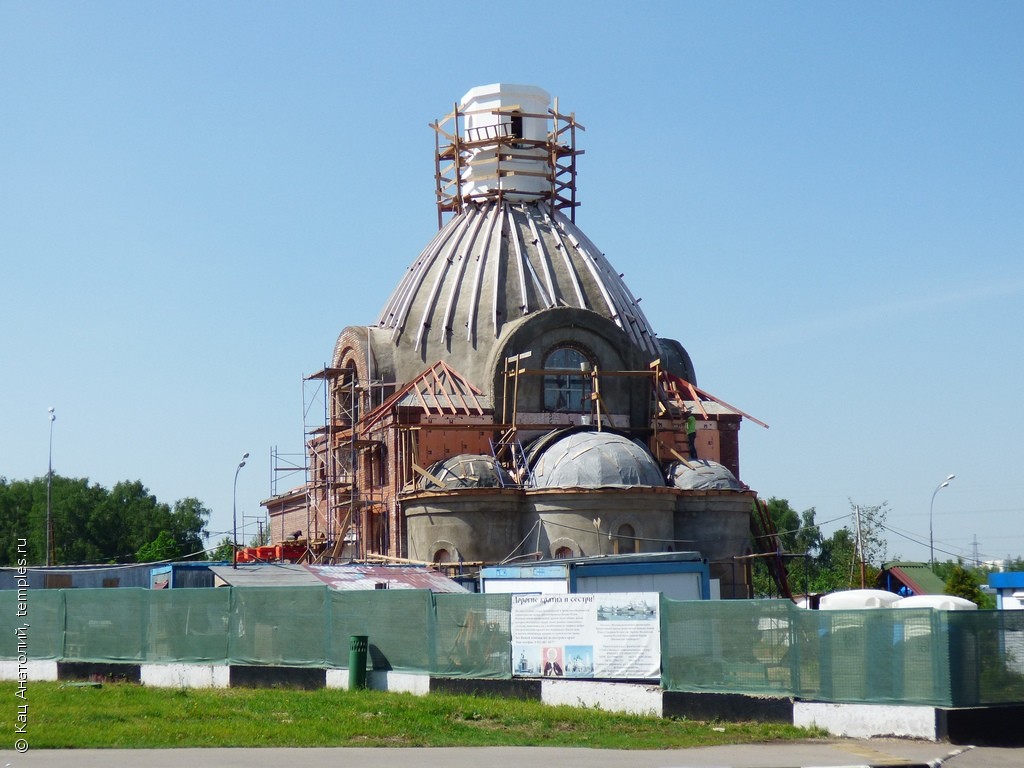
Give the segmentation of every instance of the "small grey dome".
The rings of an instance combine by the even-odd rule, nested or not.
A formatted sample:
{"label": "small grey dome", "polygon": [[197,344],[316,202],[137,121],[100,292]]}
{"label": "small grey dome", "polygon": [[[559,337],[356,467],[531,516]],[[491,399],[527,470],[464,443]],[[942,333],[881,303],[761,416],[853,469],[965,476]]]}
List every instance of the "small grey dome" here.
{"label": "small grey dome", "polygon": [[571,433],[544,448],[533,467],[533,486],[538,487],[566,487],[579,488],[665,486],[657,461],[644,447],[621,435],[605,432],[588,431]]}
{"label": "small grey dome", "polygon": [[516,484],[506,471],[498,465],[493,457],[484,455],[460,454],[435,463],[428,469],[428,473],[443,484],[439,485],[427,477],[421,477],[418,483],[419,488],[426,490],[493,487],[504,487]]}
{"label": "small grey dome", "polygon": [[745,486],[737,479],[729,469],[715,462],[704,460],[691,462],[691,468],[680,462],[673,462],[668,469],[667,478],[669,486],[685,490],[745,490]]}

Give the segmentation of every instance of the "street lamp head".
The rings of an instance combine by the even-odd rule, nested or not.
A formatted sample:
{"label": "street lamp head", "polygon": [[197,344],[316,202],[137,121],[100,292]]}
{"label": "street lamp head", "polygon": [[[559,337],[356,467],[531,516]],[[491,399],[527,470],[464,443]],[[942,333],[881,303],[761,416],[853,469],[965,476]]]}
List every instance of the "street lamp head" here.
{"label": "street lamp head", "polygon": [[941,489],[949,486],[949,481],[947,481],[949,480],[945,481],[938,487]]}
{"label": "street lamp head", "polygon": [[48,410],[49,418],[51,422],[55,420],[55,410],[52,406],[48,408]]}
{"label": "street lamp head", "polygon": [[955,474],[950,474],[946,479],[946,481],[947,483],[956,477]]}

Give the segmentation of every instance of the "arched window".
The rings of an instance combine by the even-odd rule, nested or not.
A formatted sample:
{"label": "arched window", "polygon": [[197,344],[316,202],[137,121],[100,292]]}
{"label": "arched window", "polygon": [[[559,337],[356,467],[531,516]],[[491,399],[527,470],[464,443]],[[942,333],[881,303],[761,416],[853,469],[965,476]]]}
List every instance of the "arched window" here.
{"label": "arched window", "polygon": [[437,564],[442,564],[450,562],[450,555],[447,549],[441,548],[434,553],[433,562]]}
{"label": "arched window", "polygon": [[589,413],[591,409],[590,395],[592,390],[590,372],[592,362],[584,352],[574,347],[562,346],[551,351],[544,360],[544,369],[558,372],[544,375],[544,410],[554,412]]}
{"label": "arched window", "polygon": [[359,399],[360,395],[358,372],[354,360],[349,360],[343,369],[343,373],[333,380],[332,386],[334,400],[333,415],[339,425],[343,427],[347,427],[359,421],[360,403]]}
{"label": "arched window", "polygon": [[634,553],[639,552],[639,543],[636,537],[634,527],[628,524],[624,524],[619,526],[614,542],[614,553],[619,554]]}
{"label": "arched window", "polygon": [[573,551],[571,547],[565,546],[561,546],[556,550],[554,555],[555,559],[568,559],[573,557]]}

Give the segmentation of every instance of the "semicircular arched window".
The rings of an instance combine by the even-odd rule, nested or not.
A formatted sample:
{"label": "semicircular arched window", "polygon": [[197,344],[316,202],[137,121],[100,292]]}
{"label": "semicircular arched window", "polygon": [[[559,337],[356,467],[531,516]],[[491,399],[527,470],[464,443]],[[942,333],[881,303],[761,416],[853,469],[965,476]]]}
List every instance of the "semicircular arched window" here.
{"label": "semicircular arched window", "polygon": [[618,529],[614,542],[614,554],[622,554],[639,552],[639,541],[636,536],[633,526],[628,524],[622,524]]}
{"label": "semicircular arched window", "polygon": [[591,399],[592,385],[590,373],[593,364],[591,359],[581,349],[571,346],[562,346],[551,350],[545,358],[543,367],[547,372],[544,377],[544,410],[550,412],[587,413],[591,412]]}

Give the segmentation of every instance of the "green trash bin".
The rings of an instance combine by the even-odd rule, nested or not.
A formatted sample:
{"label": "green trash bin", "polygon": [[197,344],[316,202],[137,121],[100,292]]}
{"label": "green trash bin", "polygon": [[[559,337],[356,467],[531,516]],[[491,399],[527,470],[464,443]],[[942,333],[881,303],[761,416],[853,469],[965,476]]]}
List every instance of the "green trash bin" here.
{"label": "green trash bin", "polygon": [[366,688],[366,668],[368,644],[368,637],[355,635],[350,637],[349,670],[349,690]]}

